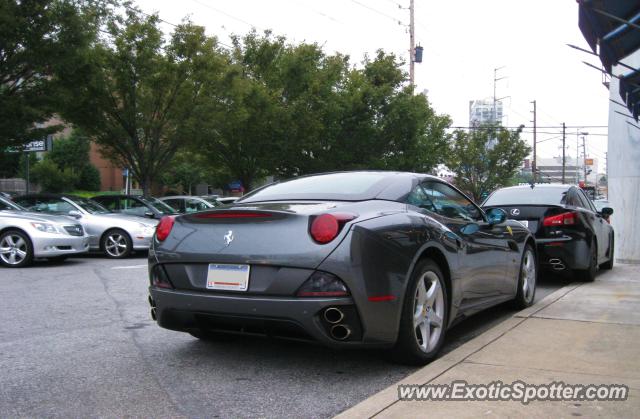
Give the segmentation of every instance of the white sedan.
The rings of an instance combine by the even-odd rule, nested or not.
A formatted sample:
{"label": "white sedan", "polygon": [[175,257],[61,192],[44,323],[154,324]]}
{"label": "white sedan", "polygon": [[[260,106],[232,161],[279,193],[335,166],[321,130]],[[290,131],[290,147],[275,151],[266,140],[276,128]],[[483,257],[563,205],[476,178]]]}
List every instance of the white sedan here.
{"label": "white sedan", "polygon": [[89,251],[89,237],[81,225],[71,218],[62,216],[57,216],[33,213],[6,199],[0,197],[0,265],[7,267],[22,267],[27,266],[36,258],[44,258],[62,260],[68,256]]}

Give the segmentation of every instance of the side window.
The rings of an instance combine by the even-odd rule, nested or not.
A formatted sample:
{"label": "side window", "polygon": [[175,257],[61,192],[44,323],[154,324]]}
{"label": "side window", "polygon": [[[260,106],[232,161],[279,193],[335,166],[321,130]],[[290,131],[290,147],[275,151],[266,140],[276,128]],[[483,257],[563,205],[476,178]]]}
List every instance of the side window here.
{"label": "side window", "polygon": [[46,212],[60,214],[67,214],[73,210],[77,210],[73,205],[61,199],[51,198],[53,199],[47,199],[39,200],[36,204],[36,211]]}
{"label": "side window", "polygon": [[585,194],[581,189],[580,191],[578,191],[579,202],[579,206],[588,210],[595,212],[597,212],[591,201]]}
{"label": "side window", "polygon": [[132,215],[143,216],[148,210],[144,204],[137,200],[129,198],[121,199],[121,212]]}
{"label": "side window", "polygon": [[414,189],[409,195],[407,199],[407,203],[421,208],[426,209],[432,212],[437,212],[436,208],[431,200],[428,195],[422,184],[418,184]]}
{"label": "side window", "polygon": [[459,219],[467,221],[484,221],[484,217],[476,205],[459,192],[444,183],[438,182],[429,182],[422,185],[429,199],[433,204],[435,208],[435,212],[445,217],[455,219]]}
{"label": "side window", "polygon": [[23,199],[19,199],[15,200],[16,203],[25,208],[28,210],[35,211],[35,199],[33,198],[21,198]]}
{"label": "side window", "polygon": [[183,212],[180,204],[181,200],[177,199],[168,199],[161,202],[163,202],[171,207],[175,210],[179,212]]}
{"label": "side window", "polygon": [[185,204],[186,213],[190,213],[200,211],[206,210],[208,207],[206,204],[198,200],[192,199],[188,199],[190,200],[186,200]]}
{"label": "side window", "polygon": [[111,211],[116,211],[118,210],[117,203],[117,199],[115,198],[103,198],[98,201],[98,202],[105,207]]}

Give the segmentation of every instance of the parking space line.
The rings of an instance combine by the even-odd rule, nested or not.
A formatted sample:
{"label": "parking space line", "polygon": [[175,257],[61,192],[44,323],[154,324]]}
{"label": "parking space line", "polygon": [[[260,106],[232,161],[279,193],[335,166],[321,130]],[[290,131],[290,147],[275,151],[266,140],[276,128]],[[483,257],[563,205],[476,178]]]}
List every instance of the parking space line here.
{"label": "parking space line", "polygon": [[121,266],[113,267],[110,269],[133,269],[146,268],[147,266],[147,264],[142,264],[144,265],[139,265]]}

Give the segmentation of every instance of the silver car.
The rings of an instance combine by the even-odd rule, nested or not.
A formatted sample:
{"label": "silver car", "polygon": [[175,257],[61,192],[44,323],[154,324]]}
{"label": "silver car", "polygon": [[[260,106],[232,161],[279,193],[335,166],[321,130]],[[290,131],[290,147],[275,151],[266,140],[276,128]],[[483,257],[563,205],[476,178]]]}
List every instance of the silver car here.
{"label": "silver car", "polygon": [[168,196],[160,198],[160,200],[171,207],[176,211],[181,214],[197,212],[207,210],[221,205],[214,200],[213,201],[207,200],[201,197],[185,195],[181,195],[179,196]]}
{"label": "silver car", "polygon": [[57,260],[62,260],[71,255],[89,251],[89,237],[79,223],[72,218],[68,217],[33,213],[6,199],[0,197],[0,265],[8,267],[23,267],[29,265],[34,258],[45,258]]}
{"label": "silver car", "polygon": [[92,200],[71,195],[51,194],[31,194],[21,196],[14,199],[18,204],[32,211],[71,216],[77,219],[89,235],[89,243],[91,250],[99,250],[109,257],[114,258],[125,258],[135,250],[144,250],[148,249],[158,221],[156,220],[121,214],[111,212],[98,203]]}

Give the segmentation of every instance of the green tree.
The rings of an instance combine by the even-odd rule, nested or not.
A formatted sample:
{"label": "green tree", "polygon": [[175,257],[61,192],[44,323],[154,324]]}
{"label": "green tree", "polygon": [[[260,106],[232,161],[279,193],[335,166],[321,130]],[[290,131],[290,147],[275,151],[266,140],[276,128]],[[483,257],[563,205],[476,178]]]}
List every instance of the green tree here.
{"label": "green tree", "polygon": [[57,167],[64,171],[68,168],[75,176],[75,181],[73,187],[77,189],[92,191],[96,191],[100,189],[100,172],[89,162],[90,140],[80,129],[74,129],[69,136],[54,140],[52,150],[46,154],[45,160],[49,159],[55,163]]}
{"label": "green tree", "polygon": [[35,165],[31,171],[31,179],[38,184],[47,192],[53,192],[53,193],[69,191],[73,189],[75,184],[77,175],[70,168],[62,169],[51,159],[44,159]]}
{"label": "green tree", "polygon": [[106,8],[106,2],[86,0],[0,0],[0,151],[9,146],[19,146],[36,138],[41,138],[60,129],[60,125],[43,126],[55,113],[63,95],[60,89],[60,80],[65,77],[70,84],[75,75],[74,64],[84,56],[96,35],[97,25]]}
{"label": "green tree", "polygon": [[476,202],[480,201],[483,194],[508,184],[522,164],[523,159],[532,151],[525,141],[520,138],[520,130],[509,130],[499,126],[484,125],[467,132],[458,130],[454,133],[450,152],[446,161],[447,166],[456,174],[455,184],[469,194]]}
{"label": "green tree", "polygon": [[84,81],[68,88],[68,95],[62,115],[69,121],[80,127],[100,145],[108,158],[121,167],[130,167],[145,193],[149,192],[152,182],[158,180],[178,148],[189,140],[192,125],[189,121],[197,108],[203,84],[210,78],[215,78],[224,62],[217,48],[215,39],[206,36],[203,28],[186,22],[175,29],[168,42],[164,41],[157,16],[147,16],[129,6],[123,14],[115,14],[107,27],[107,33],[83,62]]}

